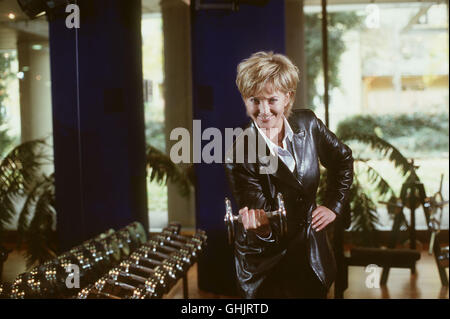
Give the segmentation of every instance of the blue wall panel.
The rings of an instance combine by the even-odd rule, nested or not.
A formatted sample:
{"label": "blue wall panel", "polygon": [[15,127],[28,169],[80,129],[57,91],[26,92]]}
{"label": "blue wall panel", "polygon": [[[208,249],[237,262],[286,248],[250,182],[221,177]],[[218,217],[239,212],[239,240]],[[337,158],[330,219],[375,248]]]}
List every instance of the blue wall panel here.
{"label": "blue wall panel", "polygon": [[[219,128],[224,136],[225,127],[233,128],[245,126],[249,121],[241,98],[235,83],[237,65],[243,59],[258,51],[269,50],[279,53],[285,53],[284,0],[273,0],[263,7],[241,5],[238,12],[211,10],[196,10],[192,7],[192,56],[193,78],[193,115],[195,120],[201,120],[202,129],[209,127]],[[208,245],[199,262],[199,285],[201,289],[218,293],[235,294],[234,266],[231,247],[227,246],[226,231],[223,220],[224,214],[224,197],[230,195],[222,164],[209,164],[201,163],[196,165],[196,215],[197,227],[206,230],[208,235]],[[205,87],[208,92],[212,91],[212,102],[210,94],[205,94]],[[236,204],[233,209],[237,210]]]}
{"label": "blue wall panel", "polygon": [[65,250],[112,227],[117,229],[137,220],[148,226],[145,167],[145,142],[142,73],[141,36],[141,1],[103,0],[80,0],[81,28],[77,30],[65,28],[65,16],[50,22],[50,41],[56,190],[57,224],[60,248]]}

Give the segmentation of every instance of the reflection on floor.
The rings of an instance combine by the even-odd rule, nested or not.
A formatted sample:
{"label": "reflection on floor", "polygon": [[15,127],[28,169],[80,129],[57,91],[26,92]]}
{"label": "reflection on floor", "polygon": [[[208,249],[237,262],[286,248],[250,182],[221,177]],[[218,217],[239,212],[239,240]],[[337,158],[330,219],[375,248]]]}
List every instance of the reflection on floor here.
{"label": "reflection on floor", "polygon": [[[378,289],[374,288],[368,289],[365,284],[368,273],[366,273],[364,267],[349,267],[349,286],[344,295],[345,299],[439,299],[449,299],[449,288],[441,285],[438,270],[433,256],[430,256],[427,251],[422,251],[421,258],[416,265],[416,273],[412,276],[409,269],[392,268],[390,271],[387,285]],[[447,278],[449,274],[448,268],[446,268]]]}
{"label": "reflection on floor", "polygon": [[[387,285],[380,288],[366,288],[366,280],[368,273],[366,273],[364,267],[349,267],[349,286],[345,293],[344,297],[348,299],[378,299],[382,298],[403,299],[413,299],[417,298],[422,299],[449,299],[449,288],[441,285],[436,265],[433,256],[428,255],[427,251],[423,251],[421,257],[417,265],[415,275],[410,275],[410,270],[406,269],[391,269]],[[17,274],[25,271],[25,263],[24,259],[19,251],[13,251],[4,266],[3,277],[4,281],[13,281]],[[188,288],[189,298],[193,299],[204,298],[208,299],[221,298],[233,298],[228,296],[214,294],[200,290],[197,285],[197,266],[195,265],[188,271]],[[164,298],[183,298],[183,288],[181,279]],[[332,288],[328,297],[333,298]]]}

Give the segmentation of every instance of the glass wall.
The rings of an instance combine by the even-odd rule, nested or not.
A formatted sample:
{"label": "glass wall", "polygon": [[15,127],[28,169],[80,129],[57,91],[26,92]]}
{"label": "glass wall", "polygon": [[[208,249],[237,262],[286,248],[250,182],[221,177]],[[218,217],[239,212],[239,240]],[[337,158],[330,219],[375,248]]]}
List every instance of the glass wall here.
{"label": "glass wall", "polygon": [[13,147],[19,144],[21,132],[20,119],[19,83],[19,78],[23,76],[23,73],[18,73],[18,66],[17,51],[12,49],[4,49],[0,51],[0,117],[0,157],[4,157]]}
{"label": "glass wall", "polygon": [[[53,232],[56,228],[56,215],[52,201],[45,201],[45,194],[54,193],[53,177],[52,116],[50,66],[50,59],[48,37],[48,25],[45,16],[31,21],[23,12],[16,1],[12,0],[0,1],[0,251],[6,247],[12,250],[4,267],[1,280],[11,282],[20,273],[25,271],[27,262],[31,265],[39,258],[55,248]],[[51,218],[51,223],[41,218],[44,210],[47,218]],[[17,246],[17,238],[22,243]],[[37,142],[38,138],[44,142]]]}
{"label": "glass wall", "polygon": [[[165,153],[164,108],[163,85],[163,70],[164,66],[163,55],[163,41],[162,16],[160,12],[149,13],[144,14],[142,19],[143,63],[145,113],[146,137],[147,147],[151,146]],[[149,221],[151,229],[158,229],[166,226],[168,222],[168,204],[167,206],[168,195],[166,186],[155,181],[150,182],[148,173],[147,182],[148,205],[149,211]]]}
{"label": "glass wall", "polygon": [[[50,176],[54,170],[53,162],[51,94],[50,63],[48,36],[48,24],[45,17],[31,20],[22,12],[16,1],[8,0],[0,3],[0,165],[2,165],[0,176],[3,183],[17,173],[15,182],[22,183],[21,178],[34,178],[38,181]],[[7,230],[17,230],[19,216],[27,194],[14,202],[14,208],[9,211],[11,218],[6,217],[8,209],[0,210],[0,221]],[[13,156],[12,150],[20,146],[27,152],[32,152],[39,164],[32,163],[18,153]],[[1,188],[0,193],[0,202],[5,203],[3,199],[12,196],[13,185],[9,188]],[[17,166],[8,166],[6,159],[7,156]],[[33,219],[33,213],[29,213],[29,220]],[[39,139],[46,143],[33,142]]]}
{"label": "glass wall", "polygon": [[[444,198],[448,199],[449,179],[449,141],[448,126],[449,116],[448,55],[448,7],[445,3],[431,2],[392,2],[352,4],[335,4],[339,1],[331,1],[327,8],[329,19],[328,23],[330,84],[330,128],[338,133],[351,130],[363,134],[374,134],[394,146],[406,158],[418,166],[417,173],[424,186],[428,196],[432,196],[439,190],[442,173],[443,177],[442,191]],[[379,203],[382,198],[374,189],[374,183],[365,173],[372,169],[384,179],[398,198],[405,177],[384,152],[374,151],[367,143],[352,141],[351,145],[355,158],[363,160],[355,164],[356,173],[376,204],[380,223],[378,229],[391,229],[392,221],[386,211],[386,206]],[[308,77],[309,103],[319,117],[324,118],[322,62],[317,56],[321,56],[321,35],[320,31],[321,7],[312,1],[306,1],[304,10],[306,21],[305,25]],[[416,229],[426,229],[424,215],[420,209],[416,214]],[[441,228],[448,229],[448,206],[443,213]],[[409,210],[405,210],[406,217],[409,217]]]}

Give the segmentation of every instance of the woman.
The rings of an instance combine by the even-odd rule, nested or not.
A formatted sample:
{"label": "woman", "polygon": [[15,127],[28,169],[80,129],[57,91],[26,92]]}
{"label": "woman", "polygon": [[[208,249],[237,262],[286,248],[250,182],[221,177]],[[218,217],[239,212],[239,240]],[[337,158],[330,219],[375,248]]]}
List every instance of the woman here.
{"label": "woman", "polygon": [[[238,65],[236,82],[246,107],[247,113],[252,120],[244,134],[237,139],[227,154],[225,168],[233,195],[240,208],[239,212],[243,222],[236,227],[235,244],[235,265],[240,290],[245,298],[326,298],[327,292],[335,278],[336,269],[334,256],[325,231],[327,226],[340,216],[353,179],[353,161],[351,149],[344,144],[309,110],[292,110],[298,79],[298,68],[285,56],[271,52],[258,52]],[[265,212],[278,209],[277,196],[279,192],[283,195],[287,216],[287,233],[281,236],[279,223],[276,218],[267,219]],[[316,194],[319,182],[319,161],[327,168],[329,176],[326,203],[316,206]],[[275,169],[264,170],[268,158],[277,159]],[[246,150],[242,158],[237,158],[240,149]],[[258,145],[253,147],[252,137],[257,137]]]}

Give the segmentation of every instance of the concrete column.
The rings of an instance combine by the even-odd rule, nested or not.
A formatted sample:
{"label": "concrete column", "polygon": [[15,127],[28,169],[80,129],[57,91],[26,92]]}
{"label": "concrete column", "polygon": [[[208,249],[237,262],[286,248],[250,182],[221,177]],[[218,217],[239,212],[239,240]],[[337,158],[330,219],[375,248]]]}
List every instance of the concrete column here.
{"label": "concrete column", "polygon": [[[161,0],[161,6],[163,22],[164,44],[164,88],[165,110],[166,148],[166,153],[169,154],[171,147],[176,141],[169,141],[170,133],[175,127],[183,127],[188,129],[192,133],[192,85],[190,26],[190,8],[183,0]],[[168,221],[178,221],[183,225],[183,229],[195,228],[195,195],[193,189],[189,197],[180,196],[177,186],[170,183],[168,185]]]}
{"label": "concrete column", "polygon": [[285,23],[286,45],[286,54],[299,69],[300,71],[300,80],[297,88],[296,99],[294,104],[294,108],[306,108],[310,106],[306,105],[307,101],[306,60],[304,45],[304,25],[305,23],[303,9],[303,0],[285,0]]}
{"label": "concrete column", "polygon": [[[24,142],[36,139],[45,138],[48,143],[52,144],[52,112],[51,89],[50,66],[50,58],[49,45],[48,41],[36,41],[19,38],[17,45],[19,65],[19,71],[23,73],[23,78],[19,81],[20,99],[21,125],[21,141]],[[54,169],[52,164],[45,168],[45,173],[50,174]],[[53,153],[52,147],[50,147],[48,152]]]}

